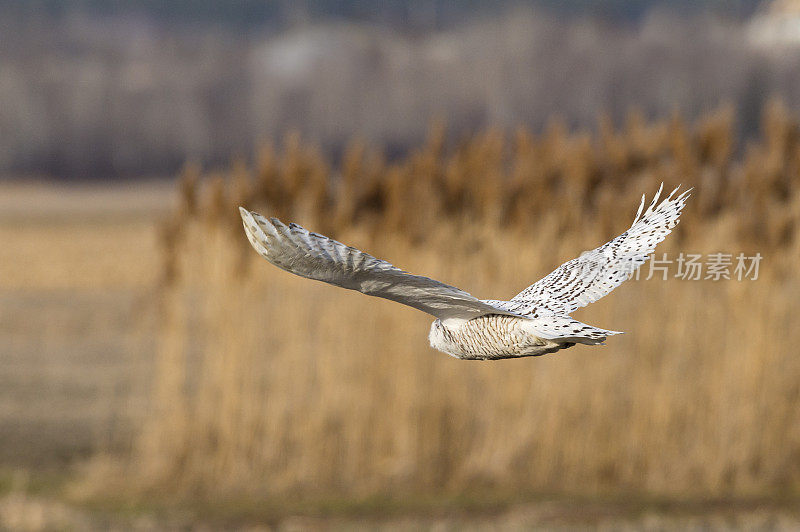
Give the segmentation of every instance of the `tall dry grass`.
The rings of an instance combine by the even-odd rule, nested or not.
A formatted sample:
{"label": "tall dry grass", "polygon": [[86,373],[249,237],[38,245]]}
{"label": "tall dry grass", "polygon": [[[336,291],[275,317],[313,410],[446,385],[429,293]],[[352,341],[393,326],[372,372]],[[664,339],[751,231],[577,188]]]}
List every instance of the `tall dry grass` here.
{"label": "tall dry grass", "polygon": [[[236,161],[226,173],[206,175],[189,166],[182,177],[182,204],[164,230],[163,321],[152,411],[128,465],[128,475],[140,488],[206,496],[225,494],[355,496],[389,492],[552,491],[595,493],[608,489],[675,495],[738,495],[795,492],[800,483],[800,338],[797,270],[800,245],[796,229],[800,212],[800,141],[797,123],[778,102],[764,112],[763,136],[734,161],[734,113],[726,107],[689,126],[679,117],[650,124],[634,111],[621,129],[602,118],[597,133],[571,133],[557,120],[540,136],[491,130],[457,142],[448,140],[443,126],[433,126],[427,143],[403,160],[392,164],[362,142],[353,142],[336,168],[294,134],[279,148],[265,146],[252,166]],[[458,361],[427,347],[429,317],[409,308],[291,276],[264,262],[247,246],[235,207],[239,204],[301,224],[367,250],[406,269],[441,279],[483,297],[508,298],[561,263],[623,231],[631,221],[641,192],[653,193],[661,180],[697,187],[680,225],[657,252],[759,252],[764,256],[758,281],[632,281],[576,315],[580,320],[629,333],[610,340],[605,348],[578,347],[552,356],[486,363]]]}

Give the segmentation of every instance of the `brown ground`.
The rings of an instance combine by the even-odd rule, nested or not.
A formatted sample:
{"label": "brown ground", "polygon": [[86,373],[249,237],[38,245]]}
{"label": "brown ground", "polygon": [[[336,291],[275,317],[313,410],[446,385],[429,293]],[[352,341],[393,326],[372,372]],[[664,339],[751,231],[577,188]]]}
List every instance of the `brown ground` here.
{"label": "brown ground", "polygon": [[147,302],[155,273],[156,239],[154,225],[169,205],[172,188],[162,184],[111,187],[22,185],[5,184],[0,187],[0,348],[4,361],[0,368],[0,432],[4,439],[0,451],[0,468],[59,469],[89,455],[96,447],[112,444],[111,435],[128,426],[128,416],[141,411],[146,397],[149,371],[153,320]]}
{"label": "brown ground", "polygon": [[[156,223],[171,205],[172,186],[152,182],[144,185],[67,187],[16,185],[0,185],[0,439],[0,528],[16,530],[213,528],[250,525],[251,518],[209,517],[200,512],[174,510],[165,515],[146,508],[128,512],[95,510],[71,503],[64,494],[77,465],[93,453],[115,449],[126,444],[146,406],[149,393],[155,327],[152,299],[158,268]],[[524,530],[535,528],[562,530],[589,529],[800,530],[800,514],[788,505],[771,502],[672,504],[541,500],[472,512],[449,510],[398,512],[387,518],[375,518],[381,512],[356,510],[334,511],[323,517],[276,517],[262,527],[286,530],[421,530]]]}

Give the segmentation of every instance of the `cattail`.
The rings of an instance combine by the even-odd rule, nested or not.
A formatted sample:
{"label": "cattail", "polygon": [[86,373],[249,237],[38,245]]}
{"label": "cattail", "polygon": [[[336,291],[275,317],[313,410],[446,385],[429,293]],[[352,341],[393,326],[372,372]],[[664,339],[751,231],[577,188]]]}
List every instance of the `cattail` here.
{"label": "cattail", "polygon": [[216,174],[209,179],[206,203],[203,210],[206,214],[206,221],[211,225],[215,225],[225,218],[232,206],[230,202],[226,188],[226,181],[224,175],[220,174]]}
{"label": "cattail", "polygon": [[255,176],[252,195],[253,208],[260,207],[273,213],[279,217],[286,217],[289,213],[287,209],[289,204],[288,193],[279,167],[279,163],[273,144],[266,143],[261,145],[257,153],[255,167]]}
{"label": "cattail", "polygon": [[238,157],[233,160],[231,167],[230,176],[232,190],[230,198],[233,205],[242,205],[249,204],[253,198],[253,186],[251,172],[243,158]]}
{"label": "cattail", "polygon": [[165,285],[172,285],[177,281],[179,273],[179,257],[182,250],[181,243],[183,238],[182,229],[188,222],[184,216],[179,215],[170,217],[163,221],[158,228],[158,239],[162,260],[161,277],[160,282]]}
{"label": "cattail", "polygon": [[[727,106],[691,124],[679,115],[652,122],[633,110],[620,130],[604,115],[595,134],[572,130],[555,118],[542,134],[493,128],[448,143],[443,122],[433,124],[424,146],[389,164],[363,141],[350,142],[338,167],[295,132],[280,147],[262,146],[251,170],[240,157],[224,171],[201,176],[199,167],[187,165],[180,180],[181,204],[159,231],[164,297],[171,306],[161,334],[155,404],[129,469],[140,485],[190,496],[369,495],[390,489],[468,492],[478,479],[507,490],[598,490],[623,487],[669,493],[745,494],[800,483],[800,474],[789,467],[800,445],[794,421],[798,409],[796,348],[800,338],[785,317],[796,314],[792,286],[800,249],[800,145],[793,116],[774,102],[765,110],[763,138],[753,140],[735,161],[734,114]],[[338,296],[268,266],[249,248],[235,213],[240,202],[324,233],[328,231],[416,273],[430,274],[479,294],[510,294],[565,260],[625,230],[644,191],[651,195],[662,180],[667,190],[678,182],[697,188],[674,233],[656,252],[755,254],[764,256],[758,282],[643,282],[586,309],[611,321],[631,318],[630,331],[607,353],[570,354],[532,364],[461,365],[424,352],[425,338],[413,338],[428,318],[351,295]],[[722,342],[708,330],[736,331],[734,340]],[[587,437],[573,438],[577,421]],[[497,438],[513,427],[514,438]],[[657,312],[639,312],[657,302]]]}
{"label": "cattail", "polygon": [[197,163],[189,162],[184,165],[179,177],[179,193],[180,203],[179,210],[183,216],[191,217],[196,214],[198,201],[198,188],[201,171],[200,167]]}

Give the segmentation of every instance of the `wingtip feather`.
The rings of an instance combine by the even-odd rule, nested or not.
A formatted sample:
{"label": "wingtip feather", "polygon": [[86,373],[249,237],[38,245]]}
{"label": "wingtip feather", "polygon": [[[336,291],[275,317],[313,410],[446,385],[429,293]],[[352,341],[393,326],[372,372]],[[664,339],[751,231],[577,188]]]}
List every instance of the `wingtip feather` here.
{"label": "wingtip feather", "polygon": [[642,196],[639,207],[635,216],[632,226],[636,224],[638,221],[643,211],[646,199],[646,195],[642,193]]}
{"label": "wingtip feather", "polygon": [[242,218],[243,226],[247,237],[254,249],[261,255],[269,260],[269,239],[278,237],[278,233],[274,225],[264,217],[252,211],[250,211],[240,206],[239,211]]}
{"label": "wingtip feather", "polygon": [[664,182],[663,184],[663,180],[660,185],[658,190],[654,196],[646,212],[646,213],[650,213],[657,204],[663,190]]}

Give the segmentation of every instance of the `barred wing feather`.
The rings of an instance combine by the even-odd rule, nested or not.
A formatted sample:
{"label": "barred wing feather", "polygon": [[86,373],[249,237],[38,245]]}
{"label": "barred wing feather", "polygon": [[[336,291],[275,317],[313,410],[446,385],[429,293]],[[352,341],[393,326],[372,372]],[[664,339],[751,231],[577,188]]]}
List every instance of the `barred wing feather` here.
{"label": "barred wing feather", "polygon": [[276,266],[297,275],[398,302],[423,311],[443,320],[450,318],[469,319],[488,314],[518,315],[513,312],[492,306],[459,289],[429,278],[410,274],[383,260],[319,234],[310,232],[296,224],[286,225],[274,218],[267,219],[260,215],[240,208],[244,229],[251,244],[260,255]]}
{"label": "barred wing feather", "polygon": [[679,186],[662,202],[658,203],[663,187],[663,183],[646,210],[642,213],[645,203],[644,195],[634,221],[629,229],[614,239],[599,247],[563,264],[548,275],[518,294],[503,306],[508,310],[525,315],[561,314],[566,315],[605,296],[630,277],[674,228],[689,196],[690,189],[676,196]]}

